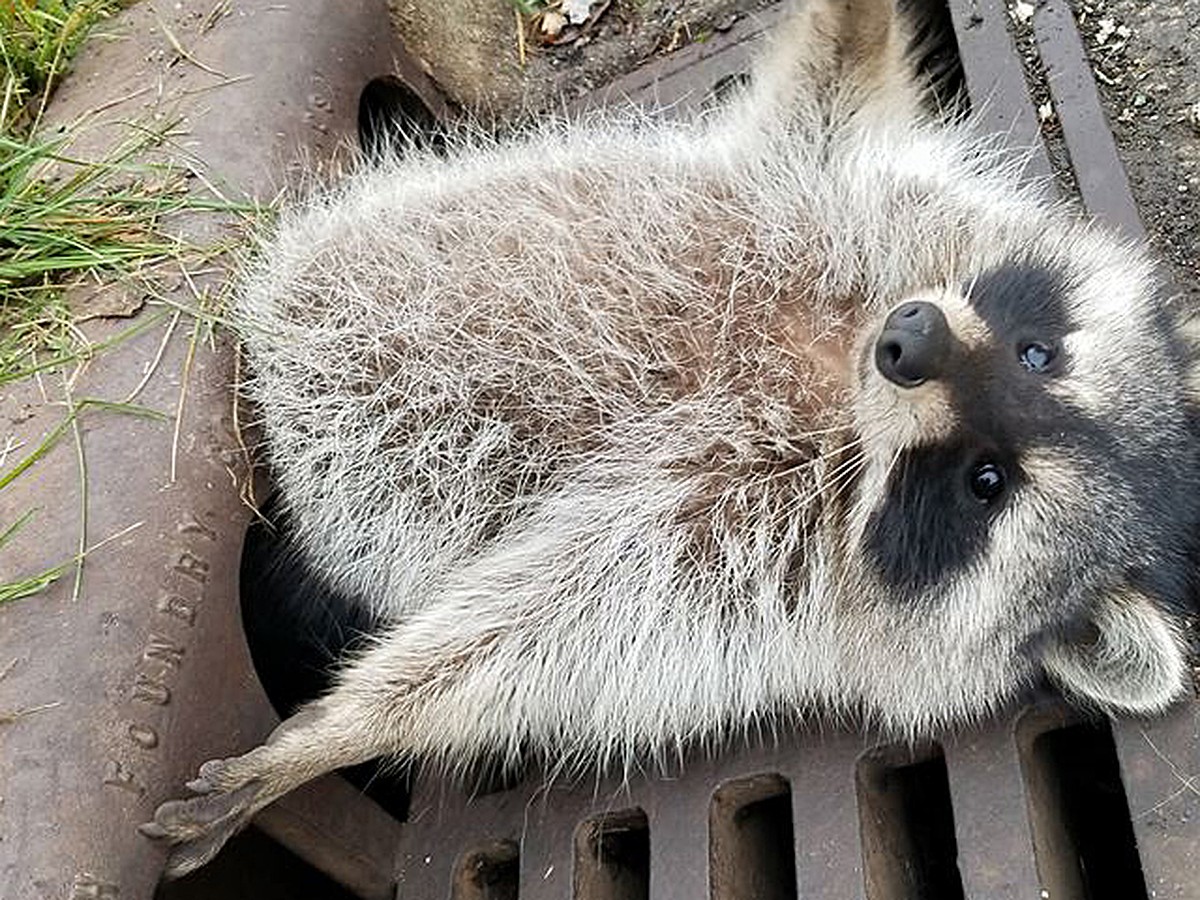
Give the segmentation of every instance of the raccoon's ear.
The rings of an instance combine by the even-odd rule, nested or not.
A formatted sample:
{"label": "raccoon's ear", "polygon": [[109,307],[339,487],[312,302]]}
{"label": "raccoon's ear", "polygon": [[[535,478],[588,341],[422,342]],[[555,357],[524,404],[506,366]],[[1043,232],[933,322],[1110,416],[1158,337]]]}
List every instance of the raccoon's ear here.
{"label": "raccoon's ear", "polygon": [[920,92],[907,53],[910,39],[892,0],[793,0],[791,9],[770,35],[768,48],[754,71],[746,105],[759,116],[769,116],[783,120],[798,119],[805,124],[836,127],[864,113],[877,112],[880,119],[895,120],[919,108]]}
{"label": "raccoon's ear", "polygon": [[1144,594],[1130,591],[1105,599],[1091,618],[1096,630],[1084,641],[1059,641],[1048,648],[1043,659],[1046,671],[1066,692],[1093,703],[1108,711],[1141,714],[1158,713],[1181,696],[1187,683],[1186,647],[1179,627]]}

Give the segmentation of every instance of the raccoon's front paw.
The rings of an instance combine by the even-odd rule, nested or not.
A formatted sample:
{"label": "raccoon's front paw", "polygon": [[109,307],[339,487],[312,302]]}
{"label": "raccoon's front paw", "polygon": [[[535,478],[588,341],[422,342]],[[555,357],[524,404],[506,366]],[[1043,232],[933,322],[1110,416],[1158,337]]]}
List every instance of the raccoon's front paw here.
{"label": "raccoon's front paw", "polygon": [[254,751],[241,757],[206,762],[201,766],[197,778],[187,783],[187,788],[198,796],[165,802],[156,809],[153,821],[140,826],[139,831],[147,837],[169,843],[173,848],[163,873],[169,878],[180,877],[200,867],[213,858],[229,838],[247,824],[252,816],[264,803],[259,802],[264,782],[247,774]]}

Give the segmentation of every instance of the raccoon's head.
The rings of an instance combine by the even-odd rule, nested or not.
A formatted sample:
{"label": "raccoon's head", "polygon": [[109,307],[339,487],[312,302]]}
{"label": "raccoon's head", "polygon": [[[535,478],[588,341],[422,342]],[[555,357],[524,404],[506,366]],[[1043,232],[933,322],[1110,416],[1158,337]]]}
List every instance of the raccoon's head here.
{"label": "raccoon's head", "polygon": [[892,683],[890,676],[863,676],[871,706],[901,708],[890,716],[928,722],[979,714],[1021,685],[1047,674],[1068,692],[1109,711],[1158,712],[1182,692],[1187,671],[1180,615],[1190,601],[1193,532],[1200,516],[1200,470],[1194,438],[1187,356],[1178,329],[1159,301],[1150,269],[1138,253],[1086,229],[1013,260],[987,263],[955,280],[906,297],[867,328],[856,350],[855,418],[865,460],[850,514],[847,549],[866,584],[864,607],[887,638],[872,654],[884,665],[906,673],[907,684]]}

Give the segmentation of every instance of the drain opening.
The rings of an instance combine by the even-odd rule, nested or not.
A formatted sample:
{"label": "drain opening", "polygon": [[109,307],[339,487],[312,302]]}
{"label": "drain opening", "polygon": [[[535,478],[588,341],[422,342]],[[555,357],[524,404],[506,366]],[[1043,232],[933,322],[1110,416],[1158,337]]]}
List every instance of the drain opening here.
{"label": "drain opening", "polygon": [[519,849],[515,841],[501,840],[467,852],[461,858],[455,870],[451,893],[452,900],[517,900],[519,879]]}
{"label": "drain opening", "polygon": [[358,117],[358,134],[360,147],[369,159],[376,161],[386,158],[390,153],[410,145],[438,150],[444,149],[445,134],[434,113],[418,94],[396,76],[385,76],[371,80],[360,94]]}
{"label": "drain opening", "polygon": [[357,895],[344,888],[281,845],[252,826],[233,838],[210,863],[184,878],[162,882],[155,891],[154,900],[210,900],[218,897],[224,900],[290,900],[296,896],[314,900],[356,900]]}
{"label": "drain opening", "polygon": [[710,890],[712,900],[797,900],[794,830],[790,784],[779,775],[765,774],[728,783],[714,793],[710,809],[709,827],[710,847]]}
{"label": "drain opening", "polygon": [[[250,524],[244,537],[239,577],[240,604],[243,629],[255,671],[270,702],[282,719],[329,689],[341,661],[367,645],[371,634],[380,628],[360,604],[325,585],[316,573],[308,569],[289,539],[290,523],[275,494],[262,506],[261,515]],[[385,762],[370,761],[339,772],[401,822],[407,817],[409,796],[408,772],[398,773]]]}
{"label": "drain opening", "polygon": [[930,746],[917,750],[899,747],[880,748],[861,757],[855,768],[866,894],[869,900],[963,900],[964,892],[957,864],[957,848],[945,760],[939,747]]}
{"label": "drain opening", "polygon": [[581,823],[576,831],[574,843],[574,900],[649,900],[650,836],[647,817],[639,808],[607,815]]}
{"label": "drain opening", "polygon": [[1036,864],[1043,888],[1056,900],[1146,900],[1147,895],[1130,814],[1111,733],[1107,722],[1083,723],[1047,729],[1045,719],[1034,712],[1020,721],[1017,734],[1034,839]]}

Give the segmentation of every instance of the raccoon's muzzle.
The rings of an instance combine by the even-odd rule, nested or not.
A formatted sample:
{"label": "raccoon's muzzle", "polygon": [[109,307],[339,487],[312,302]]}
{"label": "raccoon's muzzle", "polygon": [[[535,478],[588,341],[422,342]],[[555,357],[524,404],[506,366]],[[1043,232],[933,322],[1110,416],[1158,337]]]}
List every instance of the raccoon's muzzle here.
{"label": "raccoon's muzzle", "polygon": [[888,315],[875,346],[875,363],[878,370],[888,380],[901,387],[910,389],[938,376],[949,353],[951,342],[951,332],[945,316],[937,305],[927,301],[909,301],[900,305]]}

